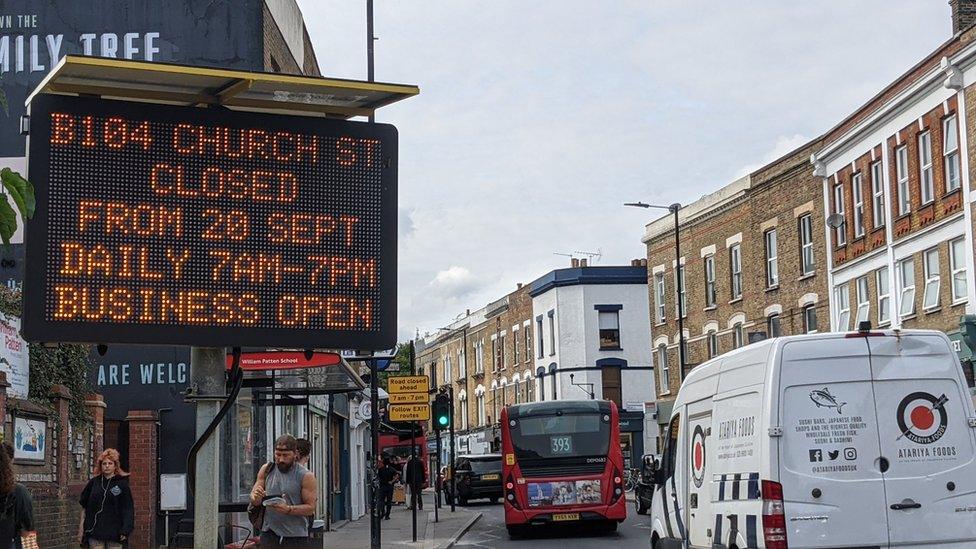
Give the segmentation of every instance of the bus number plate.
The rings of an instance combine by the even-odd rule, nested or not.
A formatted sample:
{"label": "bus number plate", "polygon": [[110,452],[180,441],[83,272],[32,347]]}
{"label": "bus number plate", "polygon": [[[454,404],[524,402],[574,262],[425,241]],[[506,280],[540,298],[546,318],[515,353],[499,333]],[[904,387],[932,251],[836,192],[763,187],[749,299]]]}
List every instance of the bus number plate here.
{"label": "bus number plate", "polygon": [[552,521],[576,521],[580,520],[580,513],[555,513],[552,517]]}

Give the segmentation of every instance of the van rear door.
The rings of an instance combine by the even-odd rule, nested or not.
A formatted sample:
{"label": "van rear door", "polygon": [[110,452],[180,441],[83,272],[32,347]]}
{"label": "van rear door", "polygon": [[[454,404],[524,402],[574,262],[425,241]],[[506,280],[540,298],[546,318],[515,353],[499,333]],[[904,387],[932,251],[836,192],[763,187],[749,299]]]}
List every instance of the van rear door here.
{"label": "van rear door", "polygon": [[976,541],[976,464],[974,458],[974,431],[969,424],[972,405],[958,360],[945,336],[934,334],[904,334],[900,336],[866,337],[870,348],[880,432],[881,455],[885,461],[879,466],[885,470],[886,506],[892,547],[904,544],[954,542],[967,547]]}
{"label": "van rear door", "polygon": [[779,468],[787,525],[787,540],[790,548],[835,547],[875,547],[888,545],[888,519],[883,477],[875,462],[881,456],[872,386],[871,367],[865,338],[825,337],[787,341],[782,348],[779,381],[779,423],[783,434],[778,439]]}

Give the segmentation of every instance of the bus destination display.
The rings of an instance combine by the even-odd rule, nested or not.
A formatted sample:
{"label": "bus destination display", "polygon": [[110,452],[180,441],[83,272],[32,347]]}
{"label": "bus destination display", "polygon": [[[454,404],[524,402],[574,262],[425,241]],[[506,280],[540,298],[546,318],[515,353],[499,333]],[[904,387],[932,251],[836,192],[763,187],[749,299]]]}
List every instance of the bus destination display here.
{"label": "bus destination display", "polygon": [[322,348],[389,348],[395,340],[397,136],[394,126],[306,117],[276,116],[219,109],[141,104],[78,97],[38,95],[30,106],[29,173],[37,194],[37,214],[26,226],[27,262],[24,333],[32,341]]}

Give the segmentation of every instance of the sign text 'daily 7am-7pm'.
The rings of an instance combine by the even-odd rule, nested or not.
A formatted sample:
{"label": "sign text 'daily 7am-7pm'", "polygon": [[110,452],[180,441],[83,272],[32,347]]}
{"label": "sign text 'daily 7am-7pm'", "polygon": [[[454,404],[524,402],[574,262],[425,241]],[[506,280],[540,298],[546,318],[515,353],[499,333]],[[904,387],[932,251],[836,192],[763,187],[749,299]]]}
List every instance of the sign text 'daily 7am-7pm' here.
{"label": "sign text 'daily 7am-7pm'", "polygon": [[32,101],[28,175],[38,190],[38,214],[27,226],[27,273],[24,331],[30,340],[204,345],[389,348],[395,339],[397,134],[393,126],[302,117],[278,116],[213,109],[151,105],[41,94]]}

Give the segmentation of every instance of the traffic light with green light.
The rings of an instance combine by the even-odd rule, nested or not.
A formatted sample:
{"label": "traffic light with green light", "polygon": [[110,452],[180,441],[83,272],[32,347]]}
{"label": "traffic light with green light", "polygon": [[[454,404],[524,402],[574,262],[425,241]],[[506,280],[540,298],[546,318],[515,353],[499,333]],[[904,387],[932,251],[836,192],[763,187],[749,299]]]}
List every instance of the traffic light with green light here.
{"label": "traffic light with green light", "polygon": [[449,428],[451,420],[451,404],[449,395],[441,393],[437,395],[433,404],[433,427],[437,432]]}

